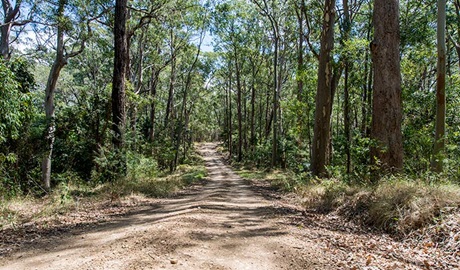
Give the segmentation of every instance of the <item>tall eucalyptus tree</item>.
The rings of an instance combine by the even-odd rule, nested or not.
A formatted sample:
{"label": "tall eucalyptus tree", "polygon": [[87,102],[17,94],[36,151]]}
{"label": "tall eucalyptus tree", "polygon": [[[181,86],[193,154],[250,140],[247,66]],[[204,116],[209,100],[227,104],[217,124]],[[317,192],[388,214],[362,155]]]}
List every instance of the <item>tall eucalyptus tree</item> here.
{"label": "tall eucalyptus tree", "polygon": [[[45,91],[45,113],[46,117],[45,146],[45,151],[42,162],[42,184],[45,189],[50,189],[51,167],[56,127],[55,122],[55,110],[54,97],[57,85],[62,68],[67,64],[70,58],[74,57],[83,52],[86,42],[90,36],[91,30],[90,22],[99,16],[90,14],[88,10],[84,9],[78,12],[75,11],[77,3],[68,4],[68,0],[59,0],[55,3],[49,2],[51,8],[55,12],[50,16],[55,20],[51,25],[55,34],[56,39],[55,46],[55,57],[49,73]],[[44,13],[45,20],[49,16]],[[46,7],[42,7],[45,12]],[[48,22],[43,25],[49,25]]]}
{"label": "tall eucalyptus tree", "polygon": [[316,98],[316,102],[315,119],[311,169],[313,174],[317,176],[326,176],[326,167],[329,163],[330,147],[330,139],[331,121],[332,107],[335,89],[335,80],[332,67],[332,58],[331,53],[334,46],[334,28],[336,13],[335,1],[331,0],[326,0],[324,6],[323,23],[321,37],[321,46],[319,56],[318,79]]}
{"label": "tall eucalyptus tree", "polygon": [[128,34],[126,26],[128,18],[128,0],[116,0],[115,5],[115,15],[113,32],[114,36],[114,63],[112,89],[112,125],[113,135],[112,140],[114,147],[119,151],[123,145],[123,132],[126,120],[125,107],[126,84],[127,74],[127,67],[129,59]]}
{"label": "tall eucalyptus tree", "polygon": [[445,142],[446,116],[446,70],[446,0],[438,0],[437,5],[438,14],[437,15],[437,67],[436,90],[436,109],[435,132],[435,138],[432,161],[431,166],[433,171],[438,172],[442,172],[443,166]]}
{"label": "tall eucalyptus tree", "polygon": [[374,38],[371,44],[372,58],[374,66],[374,83],[372,109],[371,139],[375,140],[375,144],[371,149],[371,162],[376,165],[383,171],[395,172],[401,170],[403,165],[403,150],[401,126],[402,118],[401,81],[400,56],[399,46],[400,42],[399,17],[399,0],[374,0],[374,7],[373,19],[374,31]]}

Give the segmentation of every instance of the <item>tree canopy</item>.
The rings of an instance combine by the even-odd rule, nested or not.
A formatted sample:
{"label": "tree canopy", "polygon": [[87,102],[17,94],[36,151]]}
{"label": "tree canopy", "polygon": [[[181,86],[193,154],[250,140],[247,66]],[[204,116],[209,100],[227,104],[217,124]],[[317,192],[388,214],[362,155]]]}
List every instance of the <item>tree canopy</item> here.
{"label": "tree canopy", "polygon": [[46,190],[72,177],[87,183],[114,181],[125,176],[127,166],[135,157],[151,160],[156,171],[172,171],[193,158],[193,142],[221,141],[230,161],[252,167],[288,169],[306,179],[332,177],[363,183],[377,182],[380,176],[393,173],[421,176],[432,170],[454,181],[460,181],[460,119],[457,111],[460,105],[460,23],[459,1],[439,2],[437,10],[435,1],[392,0],[390,5],[381,0],[316,1],[240,0],[205,1],[189,0],[157,1],[110,1],[100,0],[6,1],[2,2],[0,82],[0,189],[7,194]]}

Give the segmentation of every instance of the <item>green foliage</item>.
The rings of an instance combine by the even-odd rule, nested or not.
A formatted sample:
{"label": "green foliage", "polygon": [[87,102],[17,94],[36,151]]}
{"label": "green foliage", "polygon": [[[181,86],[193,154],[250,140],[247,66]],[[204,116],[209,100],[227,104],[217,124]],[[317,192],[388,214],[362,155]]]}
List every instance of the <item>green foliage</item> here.
{"label": "green foliage", "polygon": [[79,174],[81,178],[90,180],[90,173],[93,169],[95,156],[98,154],[99,148],[103,142],[104,138],[109,138],[105,112],[108,102],[108,96],[97,94],[93,96],[83,93],[82,92],[79,106],[63,105],[57,116],[56,124],[55,159],[54,172],[61,173],[68,171],[73,171]]}
{"label": "green foliage", "polygon": [[18,88],[21,93],[30,93],[36,86],[36,84],[34,76],[30,69],[30,63],[26,59],[18,57],[20,58],[13,58],[8,62],[8,66],[12,73],[16,82],[18,83]]}
{"label": "green foliage", "polygon": [[[24,191],[38,192],[40,177],[40,159],[43,148],[44,113],[43,109],[44,89],[54,53],[41,41],[55,34],[57,24],[66,31],[67,53],[79,48],[81,38],[87,39],[84,52],[70,59],[61,74],[55,95],[56,125],[52,182],[58,190],[73,177],[85,183],[129,182],[144,181],[147,191],[155,179],[166,171],[182,170],[181,164],[194,164],[197,160],[193,153],[193,141],[222,141],[235,153],[238,137],[236,68],[240,73],[242,96],[241,103],[244,159],[241,165],[271,170],[273,121],[274,61],[278,60],[280,106],[278,110],[278,146],[281,168],[293,173],[288,177],[277,177],[273,182],[282,190],[293,190],[311,180],[309,174],[315,111],[315,92],[317,85],[317,58],[323,13],[322,2],[307,0],[305,12],[309,19],[308,30],[303,20],[303,47],[299,47],[298,3],[274,0],[263,12],[254,2],[236,1],[207,2],[177,0],[160,3],[145,1],[133,1],[128,28],[132,33],[130,40],[130,64],[127,79],[125,149],[121,152],[113,152],[111,145],[111,77],[113,66],[112,32],[113,14],[101,12],[113,4],[108,1],[77,0],[66,4],[64,16],[56,16],[56,2],[39,2],[36,7],[37,20],[47,24],[33,24],[43,34],[28,52],[34,62],[15,57],[6,63],[0,63],[0,177],[2,194],[14,195]],[[369,183],[372,169],[369,158],[372,97],[372,62],[369,43],[372,38],[372,0],[351,4],[353,22],[349,33],[344,33],[343,17],[338,18],[337,35],[333,58],[335,70],[341,70],[348,60],[348,95],[351,138],[345,135],[345,70],[340,75],[334,98],[331,137],[331,163],[327,169],[334,180],[322,183],[321,189],[331,210],[340,203],[333,198],[349,191],[349,185]],[[435,104],[436,61],[435,34],[435,4],[433,0],[416,1],[401,1],[401,63],[404,112],[403,126],[405,163],[404,173],[413,178],[424,175],[429,169],[432,156]],[[460,105],[458,57],[451,43],[448,54],[447,107],[447,147],[443,159],[445,171],[441,176],[460,182],[460,118],[457,112]],[[450,3],[448,9],[448,29],[452,39],[456,39],[459,31],[454,7]],[[214,52],[201,52],[194,63],[198,47],[204,36],[203,45],[213,39]],[[170,89],[175,90],[167,126],[164,118]],[[273,24],[278,24],[279,58],[275,59]],[[151,190],[151,194],[167,193],[169,183],[164,180],[162,191]],[[348,149],[350,153],[350,174],[346,170]],[[303,54],[303,64],[297,63],[300,48]],[[149,12],[155,19],[140,19]],[[34,75],[27,69],[33,64],[36,70]],[[297,90],[299,81],[303,87],[300,95]],[[231,134],[232,142],[227,141]]]}
{"label": "green foliage", "polygon": [[121,151],[115,151],[114,149],[110,148],[101,147],[97,156],[94,158],[95,166],[91,173],[91,180],[96,183],[116,182],[124,180],[126,176],[127,164],[126,155]]}
{"label": "green foliage", "polygon": [[13,153],[9,153],[5,155],[4,153],[0,153],[0,193],[5,197],[15,196],[19,192],[18,185],[16,182],[15,176],[18,176],[15,172],[10,169],[15,166],[17,162],[17,156]]}
{"label": "green foliage", "polygon": [[182,174],[181,178],[185,185],[189,185],[193,183],[204,179],[207,175],[207,171],[205,167],[203,166],[197,166],[193,167],[189,166],[182,166],[178,168],[178,172]]}
{"label": "green foliage", "polygon": [[128,151],[126,155],[127,157],[127,174],[126,181],[133,181],[154,178],[156,178],[159,172],[157,161],[153,158],[132,151]]}
{"label": "green foliage", "polygon": [[14,74],[6,64],[0,62],[0,143],[4,143],[8,140],[13,139],[17,139],[20,135],[20,131],[23,123],[26,119],[27,115],[26,116],[27,109],[30,105],[30,99],[28,95],[20,91],[22,87],[16,79]]}
{"label": "green foliage", "polygon": [[14,59],[7,63],[0,62],[0,176],[0,192],[8,196],[14,195],[20,192],[22,175],[27,175],[27,157],[24,156],[28,148],[26,146],[28,136],[22,135],[28,132],[32,117],[32,100],[30,92],[35,85],[33,77],[29,71],[26,61],[18,58]]}
{"label": "green foliage", "polygon": [[[203,180],[206,175],[206,170],[203,166],[195,165],[180,165],[175,172],[171,174],[161,175],[156,171],[152,171],[153,175],[148,175],[144,173],[142,177],[119,179],[107,185],[108,190],[111,194],[112,198],[120,198],[132,194],[139,194],[150,197],[167,197],[174,194],[181,189],[198,181]],[[127,174],[132,176],[132,172]]]}
{"label": "green foliage", "polygon": [[253,153],[252,151],[252,158],[251,156],[247,157],[252,159],[249,160],[254,160],[257,165],[261,167],[268,167],[270,163],[272,150],[271,143],[271,142],[267,140],[268,141],[263,141],[259,143],[255,146],[255,149]]}

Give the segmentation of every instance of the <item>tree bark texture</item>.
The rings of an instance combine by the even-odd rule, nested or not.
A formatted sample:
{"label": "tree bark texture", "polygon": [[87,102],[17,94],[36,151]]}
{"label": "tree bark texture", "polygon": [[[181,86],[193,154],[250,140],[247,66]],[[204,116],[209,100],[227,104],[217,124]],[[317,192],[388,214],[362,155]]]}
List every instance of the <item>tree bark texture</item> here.
{"label": "tree bark texture", "polygon": [[445,42],[446,35],[445,31],[446,27],[446,0],[438,0],[437,30],[437,70],[436,93],[436,107],[435,138],[431,168],[435,172],[442,172],[443,168],[443,158],[445,146],[445,137],[446,115],[446,95],[445,91],[446,81],[446,40]]}
{"label": "tree bark texture", "polygon": [[256,142],[255,125],[255,111],[256,93],[256,89],[255,80],[256,74],[255,67],[255,63],[252,63],[252,73],[251,94],[251,104],[250,133],[250,143],[251,153],[252,151],[253,153]]}
{"label": "tree bark texture", "polygon": [[399,20],[399,0],[375,0],[374,5],[373,23],[374,27],[374,40],[370,43],[374,68],[374,83],[372,107],[372,113],[371,136],[375,144],[371,148],[371,164],[376,165],[385,172],[395,172],[401,170],[403,163],[403,149],[401,128],[402,116],[401,85],[401,80],[399,48],[400,41]]}
{"label": "tree bark texture", "polygon": [[[187,109],[188,95],[192,87],[192,76],[197,64],[201,51],[201,42],[196,52],[194,60],[191,66],[187,72],[186,81],[184,86],[184,90],[182,102],[182,109],[180,113],[179,122],[179,130],[176,139],[177,139],[175,149],[174,166],[174,170],[176,170],[179,159],[179,153],[181,143],[186,141],[187,130],[188,124],[188,118],[189,118]],[[184,160],[186,156],[186,152],[185,143],[184,144],[183,154]]]}
{"label": "tree bark texture", "polygon": [[316,98],[316,104],[314,130],[314,135],[312,148],[312,159],[311,170],[313,175],[322,177],[327,176],[326,167],[329,161],[330,149],[329,145],[330,143],[331,118],[334,90],[334,77],[332,74],[331,52],[333,48],[334,42],[335,3],[333,0],[326,0],[325,5],[321,38],[321,44],[319,57],[318,80]]}
{"label": "tree bark texture", "polygon": [[112,97],[112,126],[113,134],[112,141],[115,149],[121,149],[123,145],[123,132],[126,120],[125,111],[125,97],[126,91],[125,86],[127,66],[126,62],[128,61],[128,49],[126,25],[127,19],[127,0],[116,0],[115,6],[114,35],[114,69],[113,74]]}

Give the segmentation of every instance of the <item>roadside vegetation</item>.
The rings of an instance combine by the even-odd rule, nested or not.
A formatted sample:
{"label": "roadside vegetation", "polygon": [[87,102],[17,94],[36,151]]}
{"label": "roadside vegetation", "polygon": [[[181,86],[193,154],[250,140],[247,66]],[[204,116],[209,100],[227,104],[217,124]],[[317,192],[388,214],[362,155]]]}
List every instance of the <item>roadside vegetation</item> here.
{"label": "roadside vegetation", "polygon": [[436,175],[429,174],[423,178],[419,178],[397,175],[384,177],[376,184],[357,183],[334,178],[325,180],[286,171],[274,170],[259,170],[236,165],[238,174],[244,178],[250,180],[261,181],[268,184],[273,188],[283,192],[296,194],[296,201],[307,211],[312,211],[316,213],[337,215],[362,227],[390,234],[397,238],[422,241],[426,240],[441,245],[454,251],[459,248],[460,227],[458,222],[460,218],[459,208],[460,204],[460,186]]}
{"label": "roadside vegetation", "polygon": [[222,150],[231,164],[252,169],[239,172],[247,179],[265,179],[279,190],[297,192],[305,209],[339,215],[358,224],[401,236],[428,230],[439,241],[459,243],[460,235],[454,225],[446,225],[458,216],[460,201],[460,16],[460,1],[372,0],[313,1],[243,0],[202,1],[195,0],[147,1],[134,0],[66,1],[2,0],[0,33],[0,227],[12,228],[38,219],[64,215],[78,209],[90,209],[90,204],[105,203],[102,208],[129,204],[139,199],[169,196],[181,188],[203,178],[206,172],[194,150],[195,142],[220,141]]}
{"label": "roadside vegetation", "polygon": [[[139,156],[131,156],[128,161],[127,176],[114,182],[86,182],[73,175],[67,175],[65,180],[61,181],[52,191],[43,196],[41,192],[37,194],[31,193],[2,199],[0,203],[0,229],[14,229],[24,225],[48,223],[66,216],[75,214],[82,210],[87,211],[93,210],[96,214],[104,208],[117,207],[124,207],[144,202],[148,202],[153,198],[160,198],[172,196],[185,187],[203,180],[207,173],[201,158],[194,153],[190,156],[193,161],[187,164],[180,165],[173,173],[166,171],[160,171],[153,160]],[[121,212],[128,210],[122,209]]]}

